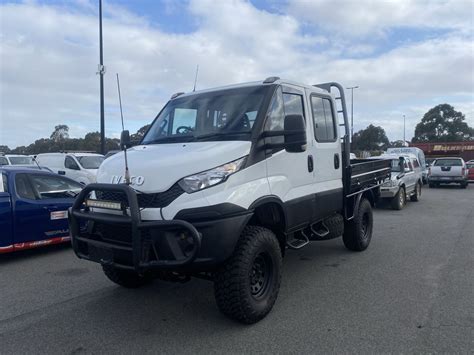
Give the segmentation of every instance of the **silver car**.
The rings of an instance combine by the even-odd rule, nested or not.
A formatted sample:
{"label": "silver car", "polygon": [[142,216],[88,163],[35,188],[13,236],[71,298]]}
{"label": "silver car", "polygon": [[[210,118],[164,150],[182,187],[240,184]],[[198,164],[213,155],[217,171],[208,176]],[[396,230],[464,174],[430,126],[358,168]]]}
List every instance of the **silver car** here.
{"label": "silver car", "polygon": [[381,198],[390,200],[391,207],[397,210],[401,210],[405,205],[408,198],[412,201],[418,201],[421,195],[422,184],[422,170],[421,165],[417,157],[412,154],[384,154],[378,158],[390,159],[392,162],[392,168],[391,179],[383,184],[380,189],[380,196]]}

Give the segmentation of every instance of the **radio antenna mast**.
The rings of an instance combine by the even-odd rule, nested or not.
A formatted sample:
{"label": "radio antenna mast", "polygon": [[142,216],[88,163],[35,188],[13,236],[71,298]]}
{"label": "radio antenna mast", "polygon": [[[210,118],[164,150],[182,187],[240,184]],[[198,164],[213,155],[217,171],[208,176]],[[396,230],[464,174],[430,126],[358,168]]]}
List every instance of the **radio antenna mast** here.
{"label": "radio antenna mast", "polygon": [[196,69],[195,78],[193,90],[194,93],[196,89],[196,87],[197,82],[199,67],[199,65],[197,65]]}
{"label": "radio antenna mast", "polygon": [[[129,148],[125,145],[124,144],[123,151],[124,149],[125,169],[125,181],[126,185],[130,185],[131,181],[130,176],[128,165],[127,152],[127,148]],[[121,93],[118,73],[116,73],[119,102],[121,118],[122,130],[122,135],[124,131],[124,123],[122,106],[121,97]]]}

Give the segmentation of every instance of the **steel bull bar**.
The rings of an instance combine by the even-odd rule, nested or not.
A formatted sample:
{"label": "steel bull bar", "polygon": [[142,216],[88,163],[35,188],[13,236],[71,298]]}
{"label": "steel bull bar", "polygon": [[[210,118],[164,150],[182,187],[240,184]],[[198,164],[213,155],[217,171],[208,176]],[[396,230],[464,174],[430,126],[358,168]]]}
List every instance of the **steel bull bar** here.
{"label": "steel bull bar", "polygon": [[[183,220],[170,220],[142,221],[136,191],[128,185],[120,184],[89,184],[77,196],[73,205],[69,210],[69,224],[73,249],[77,257],[125,269],[130,269],[139,272],[149,269],[163,269],[184,266],[193,262],[198,255],[201,245],[201,235],[193,225]],[[93,211],[87,206],[86,202],[93,191],[98,191],[124,194],[126,203],[120,202],[121,214],[115,214]],[[110,242],[99,237],[94,232],[94,225],[99,223],[131,232],[131,244]],[[184,238],[192,238],[192,250],[182,251],[175,239],[164,236],[168,232],[177,232]],[[155,242],[166,243],[174,259],[158,258]],[[123,262],[123,257],[120,261],[115,255],[131,255],[131,258],[124,258],[129,262]],[[81,221],[87,222],[86,228],[81,228]],[[150,253],[155,256],[150,259]]]}

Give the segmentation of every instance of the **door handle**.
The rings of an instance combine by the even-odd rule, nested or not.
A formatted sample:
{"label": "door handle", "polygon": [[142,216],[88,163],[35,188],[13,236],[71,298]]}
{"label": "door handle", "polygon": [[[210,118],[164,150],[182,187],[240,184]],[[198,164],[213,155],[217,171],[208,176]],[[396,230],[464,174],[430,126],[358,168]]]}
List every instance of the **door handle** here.
{"label": "door handle", "polygon": [[67,173],[65,171],[59,170],[58,173],[60,175],[64,175]]}
{"label": "door handle", "polygon": [[313,157],[312,155],[308,155],[308,163],[307,161],[308,167],[308,172],[313,172],[314,168],[314,164]]}
{"label": "door handle", "polygon": [[337,152],[334,156],[334,167],[336,170],[339,169],[340,164],[340,160],[339,155]]}

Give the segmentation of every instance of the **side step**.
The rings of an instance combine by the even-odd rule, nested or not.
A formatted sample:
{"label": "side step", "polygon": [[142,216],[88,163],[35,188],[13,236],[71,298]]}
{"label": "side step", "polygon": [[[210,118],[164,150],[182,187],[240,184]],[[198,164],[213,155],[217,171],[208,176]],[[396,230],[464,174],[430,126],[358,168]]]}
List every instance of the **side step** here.
{"label": "side step", "polygon": [[309,240],[305,233],[303,231],[297,236],[300,238],[296,238],[294,237],[286,242],[286,245],[291,249],[297,250],[302,248],[308,244],[309,242]]}

